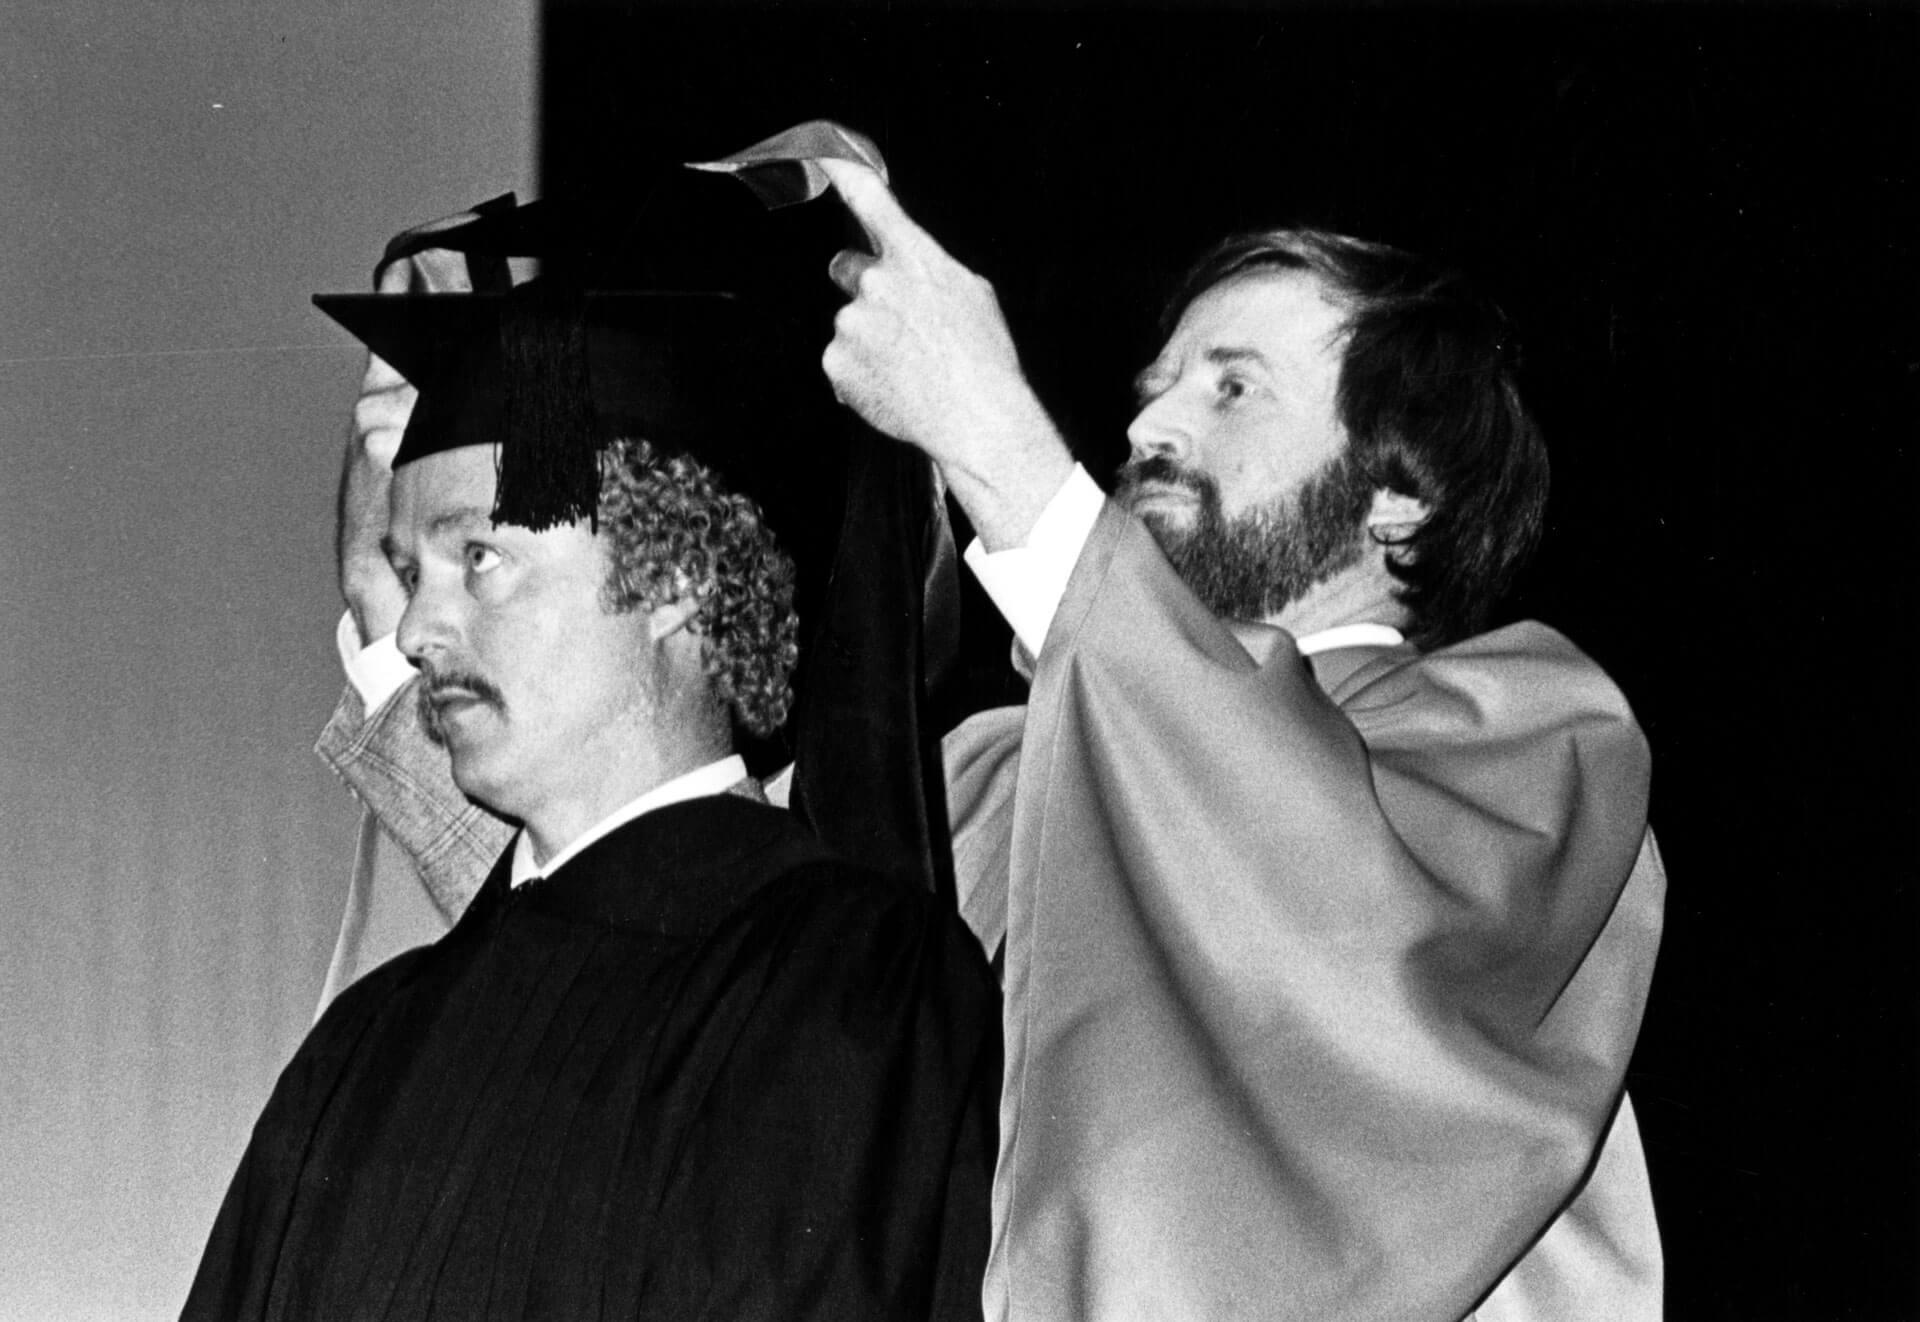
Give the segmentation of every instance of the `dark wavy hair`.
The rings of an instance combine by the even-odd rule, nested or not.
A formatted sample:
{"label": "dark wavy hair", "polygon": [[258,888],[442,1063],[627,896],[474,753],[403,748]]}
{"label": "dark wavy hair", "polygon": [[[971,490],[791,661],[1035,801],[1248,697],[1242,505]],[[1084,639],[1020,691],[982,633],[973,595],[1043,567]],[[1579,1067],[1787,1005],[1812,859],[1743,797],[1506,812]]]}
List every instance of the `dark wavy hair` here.
{"label": "dark wavy hair", "polygon": [[1396,544],[1388,558],[1398,599],[1409,613],[1408,639],[1423,650],[1477,633],[1537,544],[1543,527],[1550,472],[1543,440],[1517,389],[1518,348],[1511,324],[1500,308],[1455,271],[1392,247],[1311,229],[1276,229],[1232,235],[1199,259],[1183,278],[1163,316],[1162,334],[1169,334],[1193,299],[1222,282],[1244,274],[1276,270],[1305,271],[1317,276],[1327,297],[1346,311],[1344,352],[1336,404],[1355,462],[1372,486],[1421,499],[1430,515],[1411,536]]}
{"label": "dark wavy hair", "polygon": [[691,593],[700,605],[689,626],[702,637],[706,675],[739,724],[756,736],[768,736],[785,723],[793,698],[791,681],[798,657],[794,562],[775,540],[754,501],[728,491],[710,469],[685,455],[661,455],[645,440],[620,439],[603,456],[598,518],[600,529],[611,540],[612,564],[604,594],[609,610],[648,610]]}

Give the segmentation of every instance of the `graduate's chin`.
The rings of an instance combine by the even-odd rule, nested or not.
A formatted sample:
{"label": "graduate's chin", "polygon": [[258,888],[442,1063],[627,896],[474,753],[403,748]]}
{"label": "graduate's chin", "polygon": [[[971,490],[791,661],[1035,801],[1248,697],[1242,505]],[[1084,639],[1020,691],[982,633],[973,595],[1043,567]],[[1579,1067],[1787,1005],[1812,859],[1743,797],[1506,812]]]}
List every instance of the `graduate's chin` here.
{"label": "graduate's chin", "polygon": [[438,736],[438,742],[449,751],[455,762],[476,760],[490,744],[489,732],[481,727],[487,713],[469,706],[464,708],[442,708],[435,713],[432,725]]}
{"label": "graduate's chin", "polygon": [[455,784],[467,798],[497,811],[496,804],[499,794],[501,779],[487,748],[471,741],[465,743],[455,738],[448,746],[451,756],[451,773]]}
{"label": "graduate's chin", "polygon": [[491,787],[497,782],[503,759],[509,756],[503,730],[498,723],[498,713],[486,702],[461,700],[434,703],[429,725],[430,735],[437,734],[437,741],[449,754],[453,779],[467,797],[491,805]]}

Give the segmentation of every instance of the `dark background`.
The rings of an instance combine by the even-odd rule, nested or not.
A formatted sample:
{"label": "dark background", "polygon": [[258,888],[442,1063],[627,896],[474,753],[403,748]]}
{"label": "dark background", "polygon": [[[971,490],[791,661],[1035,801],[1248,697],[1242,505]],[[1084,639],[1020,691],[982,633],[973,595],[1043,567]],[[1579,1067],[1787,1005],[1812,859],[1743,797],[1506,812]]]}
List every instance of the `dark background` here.
{"label": "dark background", "polygon": [[[995,280],[1037,386],[1097,475],[1122,456],[1130,376],[1155,350],[1154,317],[1167,282],[1199,247],[1235,226],[1306,221],[1449,256],[1490,283],[1526,332],[1526,385],[1554,448],[1555,490],[1548,540],[1514,607],[1563,629],[1620,680],[1650,733],[1655,755],[1654,821],[1671,877],[1666,937],[1630,1085],[1644,1132],[1667,1253],[1669,1315],[1678,1319],[1916,1317],[1915,893],[1911,525],[1915,388],[1914,162],[1920,19],[1910,7],[1273,7],[1256,9],[642,6],[549,1],[543,38],[540,144],[543,191],[616,193],[647,164],[718,156],[807,117],[837,117],[878,139],[904,204],[959,257]],[[990,610],[970,617],[975,704],[1001,697],[1004,635]]]}

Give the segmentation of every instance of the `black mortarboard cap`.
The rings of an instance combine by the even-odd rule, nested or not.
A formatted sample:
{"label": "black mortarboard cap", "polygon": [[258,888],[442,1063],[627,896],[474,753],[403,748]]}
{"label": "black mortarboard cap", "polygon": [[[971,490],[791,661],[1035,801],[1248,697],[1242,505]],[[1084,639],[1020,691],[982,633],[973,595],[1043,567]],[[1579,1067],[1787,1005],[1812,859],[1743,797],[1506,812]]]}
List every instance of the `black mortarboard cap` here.
{"label": "black mortarboard cap", "polygon": [[817,357],[780,318],[730,293],[577,291],[542,279],[499,293],[318,296],[315,302],[409,380],[420,392],[394,462],[398,468],[434,453],[474,445],[501,446],[496,519],[537,529],[592,516],[598,501],[600,453],[618,437],[645,439],[662,452],[688,454],[714,469],[732,490],[756,499],[788,549],[798,555],[809,540],[802,525],[837,519],[845,425],[818,370]]}

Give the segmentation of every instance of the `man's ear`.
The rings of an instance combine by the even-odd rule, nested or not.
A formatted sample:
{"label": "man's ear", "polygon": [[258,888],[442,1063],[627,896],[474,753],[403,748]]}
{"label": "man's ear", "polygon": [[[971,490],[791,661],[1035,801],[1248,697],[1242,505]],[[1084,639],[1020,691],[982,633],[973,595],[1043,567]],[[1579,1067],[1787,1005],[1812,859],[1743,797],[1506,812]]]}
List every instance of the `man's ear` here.
{"label": "man's ear", "polygon": [[653,641],[658,643],[685,629],[699,611],[700,602],[693,593],[689,592],[684,595],[652,609],[649,613],[650,634]]}
{"label": "man's ear", "polygon": [[1379,488],[1375,490],[1366,519],[1367,532],[1371,540],[1391,549],[1409,540],[1428,518],[1431,511],[1427,504],[1416,497]]}

